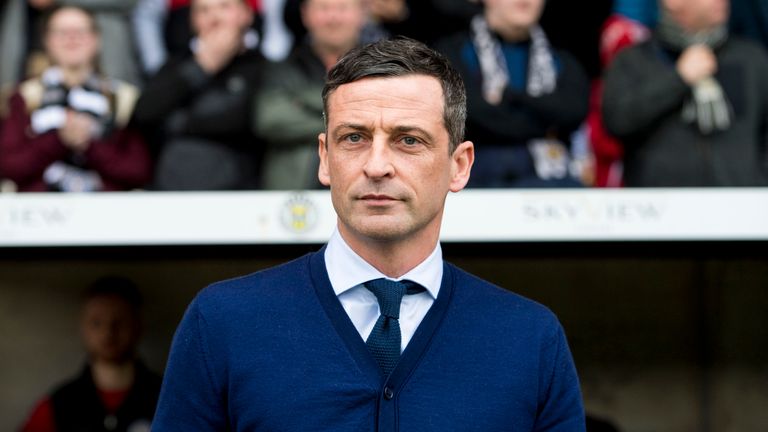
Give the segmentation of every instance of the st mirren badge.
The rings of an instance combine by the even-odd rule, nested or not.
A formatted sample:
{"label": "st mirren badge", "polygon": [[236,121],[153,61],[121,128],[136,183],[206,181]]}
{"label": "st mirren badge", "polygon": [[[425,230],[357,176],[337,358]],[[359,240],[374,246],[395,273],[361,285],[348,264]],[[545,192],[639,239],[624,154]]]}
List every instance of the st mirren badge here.
{"label": "st mirren badge", "polygon": [[316,225],[318,217],[317,209],[314,203],[305,195],[300,193],[292,196],[289,199],[281,208],[281,221],[284,227],[294,233],[299,234],[305,233],[311,230]]}

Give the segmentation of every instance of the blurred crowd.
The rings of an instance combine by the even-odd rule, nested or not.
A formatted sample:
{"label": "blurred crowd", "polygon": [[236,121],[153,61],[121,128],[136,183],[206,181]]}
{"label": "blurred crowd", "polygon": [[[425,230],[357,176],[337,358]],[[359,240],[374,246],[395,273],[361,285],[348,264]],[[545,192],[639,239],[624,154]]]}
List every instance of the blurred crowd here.
{"label": "blurred crowd", "polygon": [[0,0],[0,191],[255,190],[317,189],[317,135],[324,129],[321,93],[327,70],[350,48],[383,38],[403,36],[422,41],[443,53],[463,75],[468,97],[467,139],[476,143],[476,158],[470,188],[768,186],[768,0],[598,0],[587,5],[565,0],[149,0]]}

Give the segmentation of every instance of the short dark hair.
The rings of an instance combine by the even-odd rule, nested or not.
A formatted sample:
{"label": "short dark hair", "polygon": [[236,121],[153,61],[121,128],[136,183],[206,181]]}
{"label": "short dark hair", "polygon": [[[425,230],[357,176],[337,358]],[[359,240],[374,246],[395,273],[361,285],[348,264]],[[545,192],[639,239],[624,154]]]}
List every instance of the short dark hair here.
{"label": "short dark hair", "polygon": [[443,120],[450,139],[449,150],[451,154],[464,139],[466,115],[466,93],[462,78],[443,55],[420,42],[406,37],[399,37],[392,39],[385,39],[355,48],[345,54],[329,72],[322,94],[325,126],[327,130],[328,114],[328,99],[335,90],[342,85],[371,77],[393,77],[409,75],[426,75],[438,79],[442,87],[444,98]]}
{"label": "short dark hair", "polygon": [[97,279],[88,286],[83,295],[83,304],[92,299],[100,297],[115,296],[125,301],[138,313],[143,303],[143,298],[136,284],[130,279],[124,276],[112,275],[107,275]]}

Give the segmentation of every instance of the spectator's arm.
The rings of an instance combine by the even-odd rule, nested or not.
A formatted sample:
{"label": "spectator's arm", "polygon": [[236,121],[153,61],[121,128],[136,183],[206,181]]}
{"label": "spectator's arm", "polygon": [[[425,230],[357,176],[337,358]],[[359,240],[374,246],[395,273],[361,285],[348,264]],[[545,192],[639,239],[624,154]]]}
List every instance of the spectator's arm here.
{"label": "spectator's arm", "polygon": [[148,149],[142,137],[137,131],[127,128],[118,130],[107,138],[93,142],[85,153],[86,157],[91,168],[98,172],[104,184],[105,190],[129,190],[143,187],[148,184],[152,173],[152,164]]}
{"label": "spectator's arm", "polygon": [[323,129],[321,87],[310,86],[296,78],[292,72],[278,65],[274,65],[264,74],[264,84],[256,91],[253,113],[253,129],[255,134],[264,138],[276,146],[285,143],[297,143],[303,141],[308,144],[316,144],[317,136]]}
{"label": "spectator's arm", "polygon": [[46,132],[38,135],[31,130],[30,121],[23,98],[18,93],[11,96],[9,114],[3,125],[0,137],[0,172],[4,178],[12,180],[18,184],[26,184],[42,177],[44,171],[50,164],[67,156],[69,152],[61,142],[55,130]]}
{"label": "spectator's arm", "polygon": [[165,64],[158,72],[145,86],[137,102],[134,112],[134,120],[142,127],[158,125],[165,121],[172,111],[189,103],[199,91],[207,85],[211,78],[192,57],[185,57],[184,59],[172,60]]}
{"label": "spectator's arm", "polygon": [[686,95],[690,93],[690,88],[682,79],[672,66],[657,61],[650,66],[640,50],[643,46],[629,48],[619,53],[606,72],[603,92],[602,113],[606,129],[615,136],[622,138],[647,131],[655,123],[671,113],[679,110]]}
{"label": "spectator's arm", "polygon": [[468,86],[468,116],[472,123],[506,141],[521,143],[534,138],[541,138],[552,132],[566,132],[576,130],[586,116],[588,108],[589,89],[586,77],[580,69],[564,70],[559,79],[557,88],[552,94],[534,97],[507,89],[499,105],[491,105],[482,97],[482,90],[479,83]]}
{"label": "spectator's arm", "polygon": [[576,130],[582,123],[586,117],[589,107],[589,96],[590,86],[588,77],[583,69],[574,58],[566,53],[560,53],[561,69],[558,76],[555,92],[537,97],[533,97],[525,94],[512,95],[508,97],[512,100],[517,99],[522,105],[530,109],[550,131],[569,132]]}

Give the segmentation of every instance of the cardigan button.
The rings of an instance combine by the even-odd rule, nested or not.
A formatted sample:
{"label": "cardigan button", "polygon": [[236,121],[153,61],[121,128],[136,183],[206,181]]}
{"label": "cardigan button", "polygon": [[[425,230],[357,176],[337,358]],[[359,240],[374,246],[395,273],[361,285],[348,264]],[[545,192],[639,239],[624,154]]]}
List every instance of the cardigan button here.
{"label": "cardigan button", "polygon": [[394,395],[394,394],[393,390],[389,387],[385,387],[383,393],[384,397],[386,400],[390,400],[393,399]]}

